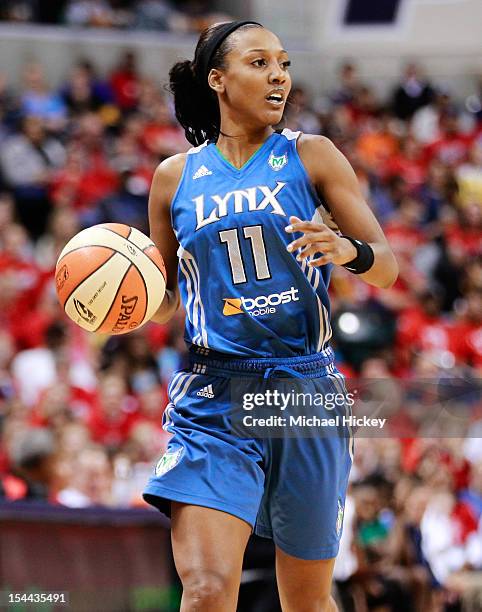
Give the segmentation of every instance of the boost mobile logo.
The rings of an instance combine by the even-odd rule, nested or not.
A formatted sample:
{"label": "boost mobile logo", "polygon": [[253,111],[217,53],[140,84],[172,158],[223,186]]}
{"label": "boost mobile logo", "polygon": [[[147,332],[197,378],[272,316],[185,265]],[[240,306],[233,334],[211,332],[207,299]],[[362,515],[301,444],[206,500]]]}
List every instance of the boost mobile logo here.
{"label": "boost mobile logo", "polygon": [[267,296],[261,295],[254,298],[247,298],[243,297],[237,298],[224,298],[223,314],[226,316],[236,315],[245,312],[254,317],[269,314],[274,314],[276,311],[276,306],[299,300],[298,293],[298,289],[291,287],[290,289],[279,293],[274,293]]}

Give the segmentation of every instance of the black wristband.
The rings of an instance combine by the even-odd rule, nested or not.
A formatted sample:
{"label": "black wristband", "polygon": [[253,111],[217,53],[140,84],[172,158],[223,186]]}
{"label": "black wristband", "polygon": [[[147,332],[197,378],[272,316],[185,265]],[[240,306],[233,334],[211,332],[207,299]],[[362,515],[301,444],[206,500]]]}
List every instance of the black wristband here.
{"label": "black wristband", "polygon": [[351,261],[343,264],[343,267],[355,274],[361,274],[366,272],[373,266],[374,260],[374,255],[373,250],[368,243],[348,236],[342,235],[341,237],[350,241],[355,247],[357,251],[357,256]]}

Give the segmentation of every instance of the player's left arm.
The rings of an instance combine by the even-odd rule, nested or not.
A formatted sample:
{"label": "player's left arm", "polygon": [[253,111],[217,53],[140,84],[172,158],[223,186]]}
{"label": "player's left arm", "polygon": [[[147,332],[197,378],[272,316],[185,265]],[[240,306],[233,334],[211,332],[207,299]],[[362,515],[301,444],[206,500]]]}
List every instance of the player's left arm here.
{"label": "player's left arm", "polygon": [[[326,203],[337,225],[343,234],[352,238],[367,242],[373,250],[374,262],[370,269],[359,276],[366,282],[380,288],[388,288],[396,281],[398,274],[398,265],[379,224],[363,197],[356,175],[347,159],[327,138],[320,136],[302,135],[298,143],[298,153],[317,191]],[[309,263],[313,266],[319,266],[331,262],[338,265],[343,265],[353,260],[358,255],[354,245],[324,224],[291,217],[288,232],[303,232],[303,236],[293,241],[289,250],[293,251],[304,246],[300,259],[320,253],[324,254]]]}

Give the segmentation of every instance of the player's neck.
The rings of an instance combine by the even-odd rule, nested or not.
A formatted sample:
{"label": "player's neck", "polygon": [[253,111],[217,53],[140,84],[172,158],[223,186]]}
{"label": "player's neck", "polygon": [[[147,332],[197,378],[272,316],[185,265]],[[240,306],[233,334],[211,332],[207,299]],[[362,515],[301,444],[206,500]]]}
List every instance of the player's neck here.
{"label": "player's neck", "polygon": [[220,133],[216,145],[219,150],[226,159],[235,167],[241,168],[259,148],[273,132],[273,129],[269,126],[258,129],[248,129],[228,121],[221,121]]}

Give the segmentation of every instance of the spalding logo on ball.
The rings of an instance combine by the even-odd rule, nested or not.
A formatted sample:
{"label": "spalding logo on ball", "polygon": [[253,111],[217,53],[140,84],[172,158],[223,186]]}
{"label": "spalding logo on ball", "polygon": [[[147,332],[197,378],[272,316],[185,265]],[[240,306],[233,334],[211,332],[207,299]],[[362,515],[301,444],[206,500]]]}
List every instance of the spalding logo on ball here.
{"label": "spalding logo on ball", "polygon": [[123,334],[138,328],[150,320],[160,306],[165,293],[166,272],[163,260],[152,240],[136,229],[123,224],[107,223],[94,226],[81,231],[69,241],[60,254],[55,273],[57,296],[66,313],[76,324],[91,332],[111,334]]}

